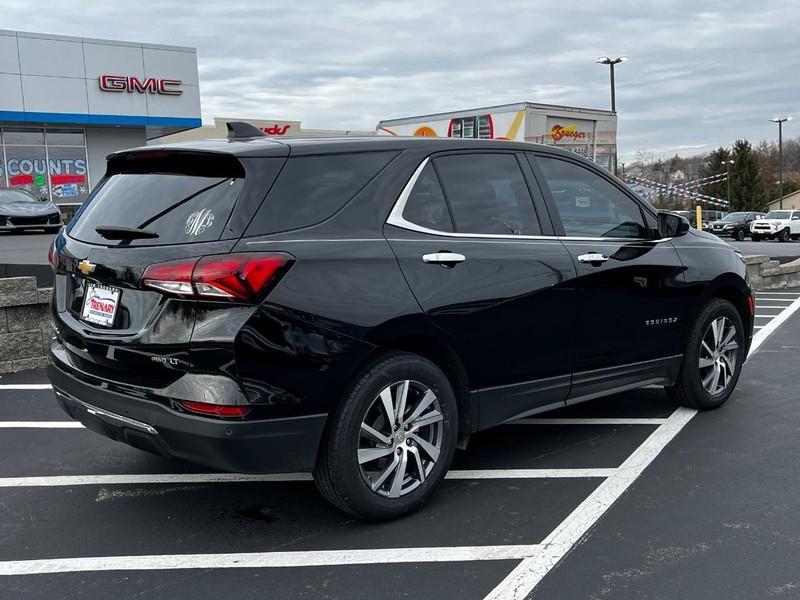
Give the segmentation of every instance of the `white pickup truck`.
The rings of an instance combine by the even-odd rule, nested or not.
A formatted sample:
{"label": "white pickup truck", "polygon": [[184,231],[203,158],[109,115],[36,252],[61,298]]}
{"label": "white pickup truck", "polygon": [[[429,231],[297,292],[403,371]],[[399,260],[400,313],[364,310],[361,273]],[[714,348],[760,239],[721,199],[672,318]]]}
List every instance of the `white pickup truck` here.
{"label": "white pickup truck", "polygon": [[769,212],[763,219],[759,219],[752,222],[750,227],[752,241],[758,241],[765,239],[772,239],[776,238],[783,242],[793,239],[800,239],[800,210],[775,210]]}

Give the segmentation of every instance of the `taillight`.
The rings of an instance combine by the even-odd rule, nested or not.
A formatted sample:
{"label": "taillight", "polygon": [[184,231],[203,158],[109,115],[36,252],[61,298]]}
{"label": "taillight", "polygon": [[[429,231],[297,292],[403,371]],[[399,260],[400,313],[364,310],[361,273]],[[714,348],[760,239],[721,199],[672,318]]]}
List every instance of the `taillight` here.
{"label": "taillight", "polygon": [[58,262],[58,256],[56,251],[55,244],[57,237],[55,237],[51,243],[48,252],[48,259],[49,263],[54,270],[56,269]]}
{"label": "taillight", "polygon": [[755,302],[752,293],[747,297],[748,305],[748,307],[750,315],[752,318],[755,314]]}
{"label": "taillight", "polygon": [[242,417],[247,415],[251,410],[251,406],[221,405],[191,401],[180,401],[181,406],[190,411],[201,414],[222,417]]}
{"label": "taillight", "polygon": [[286,254],[270,253],[250,253],[244,254],[216,255],[154,264],[147,267],[142,276],[142,286],[173,294],[190,297],[255,302],[260,301],[286,270],[293,258]]}

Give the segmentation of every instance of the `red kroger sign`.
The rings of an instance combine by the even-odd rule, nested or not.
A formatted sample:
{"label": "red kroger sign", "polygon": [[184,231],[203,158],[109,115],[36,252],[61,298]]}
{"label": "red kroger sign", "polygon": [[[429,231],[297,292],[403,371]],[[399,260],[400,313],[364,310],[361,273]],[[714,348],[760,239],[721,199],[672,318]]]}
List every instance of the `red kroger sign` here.
{"label": "red kroger sign", "polygon": [[134,76],[106,75],[99,76],[99,86],[101,90],[109,92],[132,92],[166,95],[181,95],[183,91],[179,88],[183,81],[175,79],[167,79],[147,78],[142,80]]}

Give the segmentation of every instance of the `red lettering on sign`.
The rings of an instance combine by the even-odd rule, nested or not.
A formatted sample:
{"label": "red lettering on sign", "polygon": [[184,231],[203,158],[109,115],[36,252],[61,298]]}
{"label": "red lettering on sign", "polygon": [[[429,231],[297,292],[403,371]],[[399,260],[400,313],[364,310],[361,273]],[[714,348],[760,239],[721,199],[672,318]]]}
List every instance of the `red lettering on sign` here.
{"label": "red lettering on sign", "polygon": [[263,131],[268,135],[284,135],[287,131],[291,125],[287,125],[281,126],[277,124],[269,127],[265,127],[259,128]]}
{"label": "red lettering on sign", "polygon": [[101,312],[111,314],[114,310],[114,305],[110,303],[101,301],[95,298],[90,298],[90,307],[94,310]]}

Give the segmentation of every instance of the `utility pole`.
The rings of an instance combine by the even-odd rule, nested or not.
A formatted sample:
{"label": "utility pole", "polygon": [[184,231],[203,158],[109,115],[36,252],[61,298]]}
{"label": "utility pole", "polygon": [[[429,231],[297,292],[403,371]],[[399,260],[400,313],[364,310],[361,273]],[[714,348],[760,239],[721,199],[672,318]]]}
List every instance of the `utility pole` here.
{"label": "utility pole", "polygon": [[779,138],[779,209],[783,209],[783,163],[782,152],[782,127],[785,122],[792,120],[792,116],[788,116],[784,117],[777,117],[770,120],[778,124]]}

